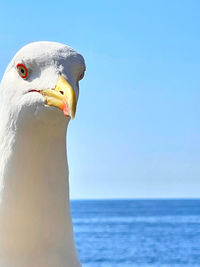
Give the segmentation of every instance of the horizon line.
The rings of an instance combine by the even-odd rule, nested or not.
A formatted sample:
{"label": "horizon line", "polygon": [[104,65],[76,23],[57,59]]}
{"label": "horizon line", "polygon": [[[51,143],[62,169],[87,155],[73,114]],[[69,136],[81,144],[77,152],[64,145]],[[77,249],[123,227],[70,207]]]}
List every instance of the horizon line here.
{"label": "horizon line", "polygon": [[154,198],[150,197],[148,198],[70,198],[70,201],[105,201],[120,200],[124,201],[122,200],[200,200],[200,197],[165,197],[161,198],[157,197]]}

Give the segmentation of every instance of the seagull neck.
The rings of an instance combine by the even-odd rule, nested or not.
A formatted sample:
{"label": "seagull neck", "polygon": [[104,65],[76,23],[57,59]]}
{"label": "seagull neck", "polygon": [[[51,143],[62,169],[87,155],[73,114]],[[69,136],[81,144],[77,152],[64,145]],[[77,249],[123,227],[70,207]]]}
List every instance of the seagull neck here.
{"label": "seagull neck", "polygon": [[[42,124],[38,122],[28,127],[23,126],[15,130],[12,142],[10,142],[10,151],[12,151],[8,158],[5,171],[3,184],[5,192],[6,185],[9,185],[9,190],[16,190],[18,189],[31,190],[31,192],[35,189],[34,195],[32,197],[38,198],[38,194],[41,193],[41,195],[51,193],[53,197],[57,198],[56,194],[63,192],[59,197],[59,200],[62,196],[68,202],[69,191],[68,184],[68,168],[66,150],[66,125],[58,126]],[[12,196],[15,197],[15,196],[12,191]]]}
{"label": "seagull neck", "polygon": [[[58,127],[44,125],[39,122],[29,127],[21,127],[14,132],[9,138],[9,145],[5,167],[2,179],[3,185],[1,192],[0,219],[0,234],[1,238],[0,245],[0,250],[8,261],[19,261],[19,266],[33,266],[44,267],[49,266],[46,261],[50,259],[55,263],[51,266],[65,266],[76,267],[80,266],[77,257],[73,239],[73,234],[69,202],[69,193],[68,170],[66,150],[66,124]],[[68,265],[61,265],[59,260],[70,263]],[[21,263],[26,261],[26,265]],[[12,257],[7,255],[13,255]]]}

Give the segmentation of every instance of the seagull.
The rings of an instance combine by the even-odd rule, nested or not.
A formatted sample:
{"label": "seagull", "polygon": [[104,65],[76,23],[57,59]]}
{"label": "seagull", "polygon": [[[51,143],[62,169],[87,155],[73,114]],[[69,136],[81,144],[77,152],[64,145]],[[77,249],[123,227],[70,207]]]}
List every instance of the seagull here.
{"label": "seagull", "polygon": [[75,246],[69,200],[69,175],[66,150],[66,132],[69,121],[75,117],[76,109],[79,93],[79,81],[83,78],[86,67],[83,57],[69,46],[60,43],[42,41],[28,44],[19,50],[9,64],[0,83],[0,267],[81,267]]}

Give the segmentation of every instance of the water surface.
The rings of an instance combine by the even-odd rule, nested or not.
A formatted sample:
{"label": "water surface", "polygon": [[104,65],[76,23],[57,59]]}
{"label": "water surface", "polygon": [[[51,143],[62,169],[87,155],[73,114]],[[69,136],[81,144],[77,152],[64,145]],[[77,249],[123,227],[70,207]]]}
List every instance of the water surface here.
{"label": "water surface", "polygon": [[135,267],[139,266],[148,267],[156,267],[160,266],[165,267],[193,267],[200,266],[200,200],[101,200],[77,201],[73,200],[71,204],[76,244],[83,267]]}

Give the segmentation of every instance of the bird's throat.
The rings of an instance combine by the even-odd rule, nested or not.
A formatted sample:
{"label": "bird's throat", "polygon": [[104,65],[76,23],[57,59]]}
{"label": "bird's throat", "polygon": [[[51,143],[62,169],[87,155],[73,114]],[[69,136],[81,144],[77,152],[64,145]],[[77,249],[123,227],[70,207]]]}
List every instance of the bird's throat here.
{"label": "bird's throat", "polygon": [[[1,155],[6,154],[0,160],[0,164],[6,163],[1,178],[2,184],[0,210],[0,253],[1,251],[0,265],[7,267],[12,266],[15,261],[20,267],[30,266],[45,267],[52,266],[75,267],[80,266],[76,255],[76,251],[74,246],[72,225],[69,204],[68,165],[67,167],[66,144],[66,125],[56,128],[38,123],[30,127],[23,127],[19,129],[7,138],[13,139],[6,142],[11,146],[4,151],[0,151]],[[50,262],[55,264],[49,266]]]}

